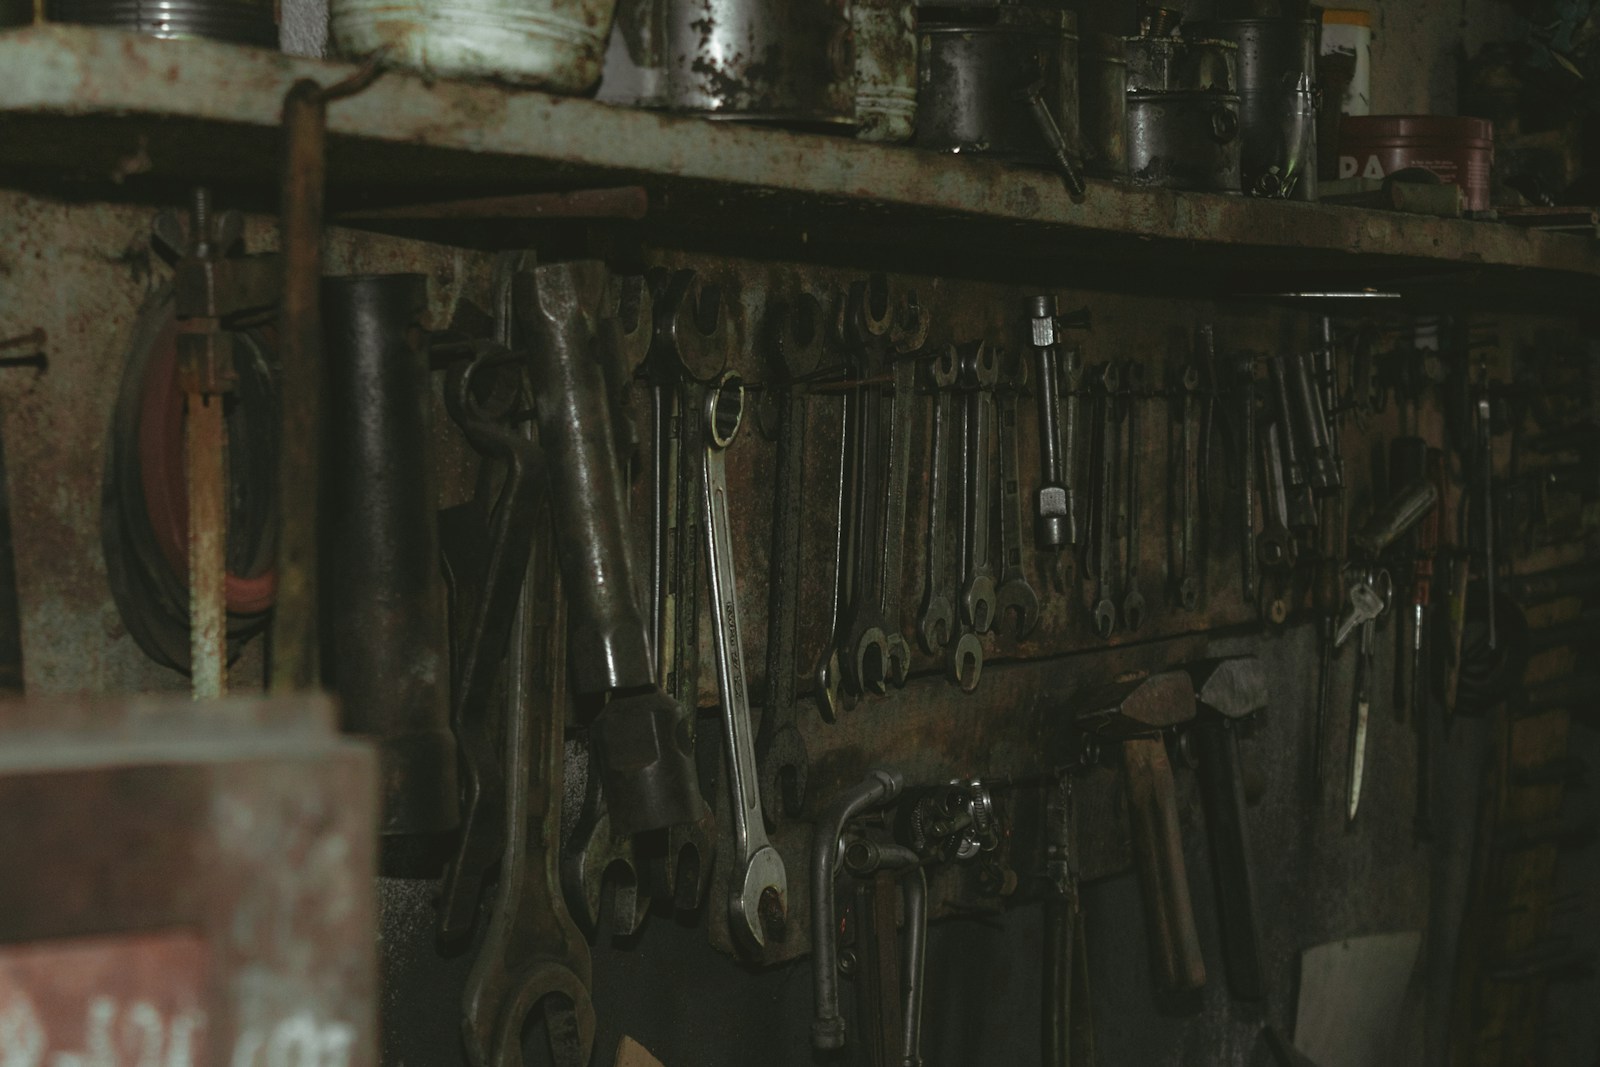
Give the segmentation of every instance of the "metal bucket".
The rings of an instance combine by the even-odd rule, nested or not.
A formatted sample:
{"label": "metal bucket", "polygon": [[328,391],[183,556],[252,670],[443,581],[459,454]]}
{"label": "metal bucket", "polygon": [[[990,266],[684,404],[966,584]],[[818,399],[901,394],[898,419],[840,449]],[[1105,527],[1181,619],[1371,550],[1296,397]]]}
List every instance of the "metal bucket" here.
{"label": "metal bucket", "polygon": [[[170,39],[205,38],[232,43],[277,49],[279,41],[274,0],[47,0],[44,10],[45,21],[120,28],[151,36]],[[24,22],[32,22],[33,8],[30,2]],[[6,25],[20,24],[6,21]]]}
{"label": "metal bucket", "polygon": [[[1314,105],[1319,23],[1315,20],[1271,19],[1218,20],[1186,25],[1184,33],[1194,39],[1213,38],[1234,41],[1238,46],[1238,88],[1242,134],[1241,165],[1244,191],[1260,196],[1286,196],[1299,200],[1315,200],[1315,121],[1300,123],[1297,116],[1308,102]],[[1309,97],[1285,100],[1300,92],[1310,92]],[[1291,111],[1297,118],[1292,124],[1287,120]],[[1290,132],[1299,138],[1298,144],[1289,139]]]}
{"label": "metal bucket", "polygon": [[665,104],[670,109],[714,117],[808,127],[847,125],[855,122],[855,52],[844,0],[666,0],[663,83]]}
{"label": "metal bucket", "polygon": [[1188,190],[1237,193],[1240,187],[1240,134],[1237,96],[1212,92],[1127,93],[1128,124],[1127,143],[1129,177],[1134,184]]}
{"label": "metal bucket", "polygon": [[1122,38],[1108,34],[1090,34],[1083,37],[1080,58],[1080,112],[1081,146],[1086,173],[1101,177],[1120,177],[1127,175],[1127,114],[1126,103],[1128,66]]}
{"label": "metal bucket", "polygon": [[1044,99],[1072,152],[1080,144],[1076,20],[1074,13],[1058,9],[1007,5],[970,11],[975,20],[982,13],[983,23],[919,24],[918,103],[915,142],[919,147],[951,152],[980,153],[997,158],[1054,166],[1054,158],[1025,99],[1030,86],[1042,83]]}
{"label": "metal bucket", "polygon": [[917,78],[917,41],[915,11],[909,0],[854,0],[851,6],[851,20],[855,41],[855,104],[856,136],[863,140],[887,142],[910,141],[915,129]]}
{"label": "metal bucket", "polygon": [[437,75],[486,77],[563,93],[585,93],[597,83],[617,0],[331,0],[330,27],[334,47],[341,56],[362,57],[383,51],[386,61]]}

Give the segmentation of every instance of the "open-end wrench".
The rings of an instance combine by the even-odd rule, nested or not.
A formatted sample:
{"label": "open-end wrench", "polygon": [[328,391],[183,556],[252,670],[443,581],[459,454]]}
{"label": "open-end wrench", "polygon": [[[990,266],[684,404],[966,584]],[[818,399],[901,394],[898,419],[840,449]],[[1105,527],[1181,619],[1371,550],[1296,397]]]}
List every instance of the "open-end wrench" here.
{"label": "open-end wrench", "polygon": [[463,758],[461,823],[455,855],[447,869],[440,896],[438,938],[442,950],[455,951],[467,942],[476,920],[480,897],[490,869],[499,861],[504,842],[504,779],[495,738],[491,734],[488,704],[507,649],[530,548],[533,519],[541,495],[543,454],[522,429],[480,407],[479,378],[519,359],[501,346],[483,345],[471,361],[451,369],[444,389],[447,408],[476,448],[507,463],[504,483],[491,516],[488,548],[476,589],[460,588],[463,568],[451,567],[453,600],[458,607],[471,613],[461,653],[457,658],[452,698],[452,723]]}
{"label": "open-end wrench", "polygon": [[1146,603],[1138,587],[1139,559],[1141,553],[1139,476],[1143,452],[1141,430],[1143,398],[1140,394],[1143,378],[1143,366],[1129,359],[1125,364],[1122,384],[1125,392],[1127,444],[1123,454],[1126,467],[1125,488],[1124,570],[1125,574],[1122,616],[1124,627],[1131,632],[1139,630],[1144,620]]}
{"label": "open-end wrench", "polygon": [[888,475],[882,522],[882,544],[876,583],[879,595],[878,614],[883,628],[886,656],[885,673],[888,681],[903,687],[909,674],[911,655],[909,644],[904,636],[900,602],[903,582],[903,549],[905,536],[911,442],[916,413],[915,381],[916,363],[914,359],[901,358],[892,366],[893,390],[889,404]]}
{"label": "open-end wrench", "polygon": [[1115,515],[1116,462],[1119,436],[1117,401],[1120,388],[1120,375],[1117,363],[1107,362],[1095,369],[1096,409],[1099,424],[1097,464],[1095,535],[1094,547],[1097,593],[1093,617],[1095,632],[1102,639],[1109,638],[1114,631],[1117,616],[1112,569],[1112,544],[1117,534]]}
{"label": "open-end wrench", "polygon": [[1199,489],[1200,397],[1201,376],[1196,362],[1192,361],[1182,368],[1178,381],[1181,397],[1181,480],[1180,494],[1181,504],[1178,581],[1177,589],[1180,603],[1185,611],[1195,611],[1198,605],[1200,586],[1200,571],[1204,563],[1198,553]]}
{"label": "open-end wrench", "polygon": [[1272,422],[1267,425],[1262,435],[1262,464],[1265,483],[1263,529],[1257,539],[1257,551],[1260,565],[1272,571],[1285,571],[1292,567],[1294,560],[1294,543],[1288,529],[1288,508],[1286,473],[1281,448],[1281,435],[1278,423]]}
{"label": "open-end wrench", "polygon": [[981,343],[963,350],[960,372],[966,395],[962,473],[964,495],[962,553],[965,576],[961,592],[960,610],[963,621],[977,634],[989,633],[994,620],[995,598],[994,570],[989,543],[992,509],[993,389],[998,377],[998,361],[991,347]]}
{"label": "open-end wrench", "polygon": [[1015,372],[997,393],[1000,437],[1000,521],[1002,556],[1002,568],[996,593],[995,616],[997,627],[1004,626],[1010,639],[1020,640],[1029,635],[1037,624],[1040,604],[1038,595],[1025,576],[1023,565],[1023,550],[1025,514],[1020,482],[1019,457],[1018,399],[1025,386],[1027,364],[1018,360]]}
{"label": "open-end wrench", "polygon": [[507,657],[507,709],[505,725],[505,848],[488,927],[463,990],[463,1038],[472,1067],[519,1067],[523,1062],[523,1035],[531,1012],[542,1007],[553,1064],[559,1067],[587,1067],[594,1047],[595,1016],[591,997],[592,965],[588,947],[562,900],[559,865],[564,730],[566,722],[566,644],[548,516],[545,510],[533,561],[524,560],[525,582],[519,580],[514,635]]}
{"label": "open-end wrench", "polygon": [[804,800],[808,774],[808,753],[797,726],[797,639],[800,569],[800,537],[803,521],[804,454],[807,417],[806,397],[795,380],[816,362],[816,351],[822,347],[821,308],[813,295],[801,293],[791,302],[774,303],[765,328],[765,349],[777,407],[777,444],[774,471],[774,501],[766,664],[767,684],[765,707],[755,742],[761,793],[769,824],[776,825],[781,814],[797,815]]}
{"label": "open-end wrench", "polygon": [[[598,773],[588,774],[583,805],[561,856],[561,879],[568,905],[581,926],[592,936],[607,933],[616,937],[629,937],[640,929],[649,910],[650,898],[643,890],[633,836],[619,831],[610,819]],[[601,931],[602,917],[610,915],[610,929]]]}
{"label": "open-end wrench", "polygon": [[1239,356],[1235,365],[1238,409],[1237,457],[1240,465],[1241,507],[1240,522],[1241,568],[1243,600],[1248,604],[1255,604],[1259,585],[1259,555],[1255,531],[1256,491],[1255,467],[1256,463],[1256,429],[1255,366],[1253,357],[1246,354]]}
{"label": "open-end wrench", "polygon": [[923,600],[917,628],[919,643],[926,653],[935,654],[946,646],[954,635],[955,597],[951,589],[954,570],[949,551],[949,498],[950,452],[954,432],[955,396],[952,390],[957,380],[958,356],[953,346],[948,346],[925,361],[926,376],[932,391],[933,422],[929,466],[929,534],[927,543]]}
{"label": "open-end wrench", "polygon": [[729,911],[730,927],[760,948],[770,936],[781,936],[787,912],[787,887],[784,863],[767,838],[762,816],[742,642],[723,450],[733,441],[742,420],[745,390],[737,379],[727,375],[708,392],[704,414],[706,438],[704,457],[706,543],[709,563],[713,630],[721,705],[727,737],[732,800],[734,850]]}

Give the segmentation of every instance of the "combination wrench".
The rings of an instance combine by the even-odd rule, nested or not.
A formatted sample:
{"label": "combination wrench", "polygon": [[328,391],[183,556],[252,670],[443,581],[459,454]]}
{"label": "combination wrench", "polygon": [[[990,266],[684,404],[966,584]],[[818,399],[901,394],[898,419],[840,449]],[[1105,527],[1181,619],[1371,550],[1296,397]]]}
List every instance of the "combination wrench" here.
{"label": "combination wrench", "polygon": [[920,646],[930,655],[936,654],[948,644],[954,635],[955,597],[948,585],[953,570],[948,548],[950,451],[952,442],[955,396],[952,390],[957,380],[958,358],[954,347],[948,346],[925,361],[926,373],[932,392],[932,436],[929,466],[929,535],[926,553],[923,598],[917,629]]}
{"label": "combination wrench", "polygon": [[988,633],[994,621],[995,587],[989,540],[992,506],[992,417],[993,389],[998,377],[998,364],[994,351],[981,342],[963,352],[960,371],[966,392],[962,473],[963,488],[962,557],[965,569],[960,606],[963,621],[977,634]]}
{"label": "combination wrench", "polygon": [[706,442],[704,461],[706,545],[709,563],[713,632],[721,704],[728,744],[728,760],[732,789],[734,889],[728,902],[730,926],[758,947],[766,946],[768,936],[780,936],[786,918],[787,886],[783,860],[768,841],[762,817],[737,596],[724,457],[741,425],[745,391],[737,378],[726,374],[708,393],[704,410]]}
{"label": "combination wrench", "polygon": [[523,1062],[523,1035],[530,1013],[542,1008],[553,1063],[560,1067],[587,1067],[593,1051],[595,1016],[591,995],[592,963],[588,947],[562,901],[559,859],[567,686],[565,630],[548,511],[538,513],[539,543],[524,566],[507,662],[504,771],[507,784],[504,814],[505,841],[501,869],[483,943],[467,977],[463,996],[465,1045],[472,1067],[519,1067]]}
{"label": "combination wrench", "polygon": [[1127,442],[1122,456],[1125,464],[1124,593],[1122,616],[1124,627],[1131,632],[1139,630],[1144,619],[1146,603],[1138,587],[1140,557],[1142,545],[1140,534],[1140,471],[1143,455],[1143,441],[1141,430],[1143,398],[1140,393],[1143,377],[1143,366],[1130,360],[1125,363],[1122,383],[1125,397]]}
{"label": "combination wrench", "polygon": [[1097,593],[1093,618],[1096,635],[1105,640],[1114,633],[1117,611],[1114,597],[1112,567],[1112,543],[1116,535],[1114,509],[1116,478],[1116,458],[1119,434],[1117,406],[1120,378],[1118,365],[1108,361],[1097,369],[1095,381],[1099,427],[1098,444],[1098,470],[1094,552]]}
{"label": "combination wrench", "polygon": [[1015,372],[997,393],[1000,437],[1000,484],[1001,496],[1000,519],[1002,566],[995,602],[995,620],[997,625],[1006,625],[1011,640],[1021,640],[1032,632],[1038,621],[1040,603],[1038,595],[1025,576],[1023,564],[1023,548],[1025,509],[1020,482],[1018,408],[1019,398],[1025,386],[1027,364],[1019,361]]}

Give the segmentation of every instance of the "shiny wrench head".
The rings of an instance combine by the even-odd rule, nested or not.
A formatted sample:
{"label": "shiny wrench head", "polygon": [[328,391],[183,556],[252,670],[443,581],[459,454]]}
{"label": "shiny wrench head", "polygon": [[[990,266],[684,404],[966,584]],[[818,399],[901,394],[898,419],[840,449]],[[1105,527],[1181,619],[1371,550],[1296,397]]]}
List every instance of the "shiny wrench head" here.
{"label": "shiny wrench head", "polygon": [[1095,633],[1100,639],[1107,639],[1115,632],[1116,608],[1111,599],[1101,599],[1095,607],[1093,616]]}
{"label": "shiny wrench head", "polygon": [[980,681],[983,662],[983,652],[981,643],[973,632],[967,631],[961,634],[950,650],[949,663],[951,681],[965,692],[974,692]]}
{"label": "shiny wrench head", "polygon": [[740,936],[748,939],[758,948],[764,948],[770,939],[780,939],[787,919],[787,884],[784,864],[776,850],[767,843],[753,852],[746,863],[739,886],[730,898],[730,922]]}
{"label": "shiny wrench head", "polygon": [[954,620],[954,608],[949,598],[942,594],[930,594],[926,600],[918,624],[918,639],[923,651],[931,655],[943,649],[951,639]]}
{"label": "shiny wrench head", "polygon": [[837,650],[830,650],[818,665],[814,675],[816,700],[819,713],[824,720],[831,724],[837,722],[844,705],[842,666]]}
{"label": "shiny wrench head", "polygon": [[1131,632],[1139,630],[1145,617],[1146,602],[1139,590],[1135,589],[1129,591],[1124,598],[1122,614],[1125,629]]}
{"label": "shiny wrench head", "polygon": [[881,627],[872,626],[866,628],[857,639],[851,651],[851,663],[857,689],[879,695],[886,693],[891,669],[888,637]]}
{"label": "shiny wrench head", "polygon": [[977,573],[970,576],[962,593],[961,609],[963,621],[977,633],[989,633],[994,621],[996,592],[993,579],[985,574]]}
{"label": "shiny wrench head", "polygon": [[483,1049],[470,1032],[466,1043],[472,1067],[521,1067],[524,1062],[522,1037],[528,1020],[535,1009],[544,1004],[547,1035],[555,1067],[587,1067],[592,1056],[596,1023],[594,1007],[588,985],[569,968],[551,960],[538,960],[526,971],[514,994],[500,1007],[490,1048]]}
{"label": "shiny wrench head", "polygon": [[994,609],[996,628],[1004,627],[1007,636],[1014,640],[1020,640],[1028,636],[1037,624],[1041,604],[1036,592],[1027,580],[1017,577],[1005,582],[997,589]]}

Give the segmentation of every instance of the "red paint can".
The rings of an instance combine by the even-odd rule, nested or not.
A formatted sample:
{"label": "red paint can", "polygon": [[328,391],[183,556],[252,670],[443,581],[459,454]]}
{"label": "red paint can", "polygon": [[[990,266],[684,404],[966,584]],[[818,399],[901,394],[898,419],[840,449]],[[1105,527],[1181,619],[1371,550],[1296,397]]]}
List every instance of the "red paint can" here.
{"label": "red paint can", "polygon": [[1382,178],[1405,168],[1424,168],[1437,174],[1442,182],[1456,184],[1462,188],[1466,210],[1479,211],[1489,209],[1491,172],[1493,157],[1493,123],[1480,118],[1445,116],[1345,116],[1341,122],[1339,149],[1339,178]]}

